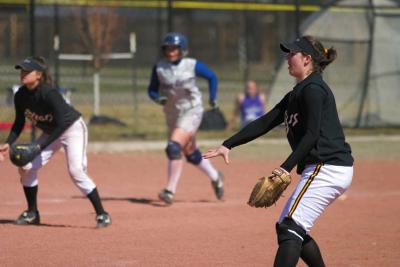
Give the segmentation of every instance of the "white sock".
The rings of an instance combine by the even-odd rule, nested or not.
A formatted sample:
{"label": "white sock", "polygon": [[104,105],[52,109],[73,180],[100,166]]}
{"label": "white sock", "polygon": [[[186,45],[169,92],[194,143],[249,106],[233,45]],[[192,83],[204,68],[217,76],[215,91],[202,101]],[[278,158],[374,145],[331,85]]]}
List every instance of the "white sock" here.
{"label": "white sock", "polygon": [[168,163],[168,182],[166,188],[168,190],[174,193],[176,192],[176,188],[182,172],[183,166],[183,160],[181,159],[177,159],[179,160],[169,160]]}
{"label": "white sock", "polygon": [[200,163],[197,166],[198,168],[208,175],[211,180],[214,181],[218,180],[219,175],[218,172],[213,166],[210,161],[211,160],[206,159],[202,159]]}

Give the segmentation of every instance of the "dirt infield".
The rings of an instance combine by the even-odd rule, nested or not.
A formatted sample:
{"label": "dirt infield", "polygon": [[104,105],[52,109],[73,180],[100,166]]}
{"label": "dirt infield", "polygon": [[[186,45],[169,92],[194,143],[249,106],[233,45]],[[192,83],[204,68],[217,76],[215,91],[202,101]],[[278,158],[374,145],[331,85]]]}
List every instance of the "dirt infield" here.
{"label": "dirt infield", "polygon": [[[226,201],[216,202],[209,180],[199,171],[186,163],[176,197],[176,204],[167,208],[156,199],[157,194],[164,184],[166,160],[162,153],[132,153],[98,153],[89,155],[89,172],[97,184],[106,209],[112,214],[113,225],[106,229],[95,229],[94,213],[88,200],[82,196],[72,183],[67,173],[63,154],[59,153],[40,173],[39,206],[43,224],[39,226],[15,226],[12,222],[26,206],[16,170],[9,162],[0,164],[1,187],[0,200],[0,266],[141,266],[272,266],[275,252],[277,247],[274,226],[285,200],[280,200],[276,207],[267,210],[250,208],[245,204],[249,193],[257,177],[269,171],[281,162],[275,160],[234,157],[228,167],[219,159],[213,161],[226,175]],[[312,234],[319,243],[328,266],[400,266],[398,241],[400,237],[400,225],[398,221],[400,210],[400,178],[392,174],[400,162],[395,160],[380,161],[364,159],[356,162],[353,183],[346,195],[328,208],[312,230]],[[287,190],[292,191],[295,182]]]}

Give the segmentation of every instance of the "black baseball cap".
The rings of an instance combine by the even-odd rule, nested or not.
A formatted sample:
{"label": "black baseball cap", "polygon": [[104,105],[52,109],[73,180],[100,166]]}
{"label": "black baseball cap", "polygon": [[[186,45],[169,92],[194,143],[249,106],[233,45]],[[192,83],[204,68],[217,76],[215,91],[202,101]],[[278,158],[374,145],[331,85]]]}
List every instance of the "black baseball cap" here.
{"label": "black baseball cap", "polygon": [[21,62],[19,64],[15,65],[15,69],[21,69],[25,71],[31,71],[35,70],[43,72],[45,71],[45,68],[36,60],[32,57],[28,57]]}
{"label": "black baseball cap", "polygon": [[282,43],[280,44],[280,48],[283,52],[288,53],[291,51],[303,52],[304,53],[311,56],[314,60],[318,58],[319,58],[320,55],[319,55],[318,51],[315,50],[307,39],[303,37],[301,37],[290,43]]}

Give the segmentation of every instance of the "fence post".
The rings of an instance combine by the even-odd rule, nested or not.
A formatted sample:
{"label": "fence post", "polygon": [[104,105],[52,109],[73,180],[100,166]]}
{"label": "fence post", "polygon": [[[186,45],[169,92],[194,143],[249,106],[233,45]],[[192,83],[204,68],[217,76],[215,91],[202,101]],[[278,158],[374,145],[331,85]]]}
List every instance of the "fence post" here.
{"label": "fence post", "polygon": [[130,36],[130,51],[132,54],[132,72],[133,100],[134,107],[133,112],[133,116],[134,132],[136,133],[139,128],[139,122],[138,117],[139,111],[138,90],[137,85],[138,87],[137,78],[137,70],[135,64],[136,43],[136,33],[131,31]]}
{"label": "fence post", "polygon": [[300,31],[300,5],[299,0],[295,0],[295,30],[296,38],[299,38],[301,34]]}
{"label": "fence post", "polygon": [[53,47],[55,55],[54,62],[54,80],[56,88],[59,88],[59,61],[60,40],[59,31],[59,8],[58,1],[55,1],[54,6],[54,21],[53,19],[54,27],[54,35],[53,39],[54,45]]}
{"label": "fence post", "polygon": [[174,27],[173,26],[173,0],[168,0],[168,11],[167,9],[168,15],[167,14],[168,18],[168,23],[167,21],[168,25],[167,25],[168,27],[168,32],[172,32]]}
{"label": "fence post", "polygon": [[[36,44],[35,35],[36,22],[35,15],[35,0],[30,0],[29,12],[30,26],[30,54],[31,56],[35,56],[36,51],[35,42]],[[34,125],[32,123],[31,126],[31,141],[34,142],[36,138],[36,129]]]}
{"label": "fence post", "polygon": [[94,91],[94,109],[93,111],[95,116],[101,115],[100,114],[100,75],[98,70],[95,70],[93,75]]}
{"label": "fence post", "polygon": [[357,119],[356,124],[356,128],[359,128],[361,126],[362,116],[365,104],[369,89],[369,80],[371,68],[374,41],[375,21],[375,11],[372,0],[369,0],[369,7],[371,11],[369,23],[369,35],[370,37],[368,45],[367,58],[363,84],[363,89],[361,95],[360,105],[358,111]]}

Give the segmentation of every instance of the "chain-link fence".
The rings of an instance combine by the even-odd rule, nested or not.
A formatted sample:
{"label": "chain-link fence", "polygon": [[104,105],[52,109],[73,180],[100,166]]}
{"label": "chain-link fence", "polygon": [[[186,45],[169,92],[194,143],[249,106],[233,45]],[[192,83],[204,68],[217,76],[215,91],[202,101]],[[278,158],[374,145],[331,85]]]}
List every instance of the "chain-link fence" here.
{"label": "chain-link fence", "polygon": [[[72,104],[82,111],[86,119],[101,116],[113,123],[122,123],[135,131],[158,131],[158,127],[147,127],[164,123],[157,115],[162,112],[149,101],[146,92],[152,66],[160,56],[160,42],[169,27],[186,35],[189,40],[189,55],[203,61],[217,73],[219,80],[219,103],[226,112],[231,112],[236,94],[242,90],[244,82],[249,79],[255,80],[268,95],[268,108],[272,107],[283,94],[291,89],[293,82],[286,73],[283,55],[278,48],[280,42],[294,39],[297,34],[310,33],[320,38],[326,46],[334,46],[338,49],[339,59],[327,69],[326,78],[334,91],[342,121],[349,127],[382,126],[400,126],[400,116],[394,103],[400,99],[400,94],[397,85],[400,81],[400,56],[396,49],[400,43],[399,36],[400,1],[381,0],[313,1],[266,0],[262,1],[100,1],[89,0],[85,1],[14,1],[0,0],[0,122],[12,121],[14,113],[12,105],[12,86],[19,83],[19,73],[13,69],[14,64],[32,53],[47,57],[55,80],[59,87],[66,88]],[[200,82],[201,89],[207,97],[206,83]],[[387,102],[394,107],[387,110]],[[37,3],[32,10],[32,2]]]}

